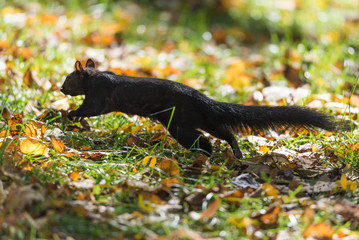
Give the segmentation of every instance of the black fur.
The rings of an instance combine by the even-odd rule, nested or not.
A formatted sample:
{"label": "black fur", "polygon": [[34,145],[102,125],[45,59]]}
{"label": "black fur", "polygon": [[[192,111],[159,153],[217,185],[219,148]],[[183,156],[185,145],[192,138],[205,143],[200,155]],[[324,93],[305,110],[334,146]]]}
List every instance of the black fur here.
{"label": "black fur", "polygon": [[[80,95],[86,95],[83,103],[78,109],[69,113],[68,117],[90,117],[116,111],[157,119],[165,126],[173,137],[183,146],[192,150],[202,150],[209,156],[212,151],[212,147],[208,139],[204,137],[198,129],[205,131],[218,138],[226,140],[232,148],[236,157],[243,157],[233,133],[243,130],[249,127],[256,129],[265,129],[291,125],[315,127],[333,131],[335,125],[331,117],[319,112],[300,107],[284,107],[250,106],[216,101],[209,98],[200,92],[188,86],[172,81],[160,79],[123,76],[110,72],[96,70],[94,62],[89,58],[84,69],[78,60],[75,65],[76,70],[67,77],[61,89],[63,93],[73,96]],[[169,125],[173,107],[175,107],[174,113]]]}

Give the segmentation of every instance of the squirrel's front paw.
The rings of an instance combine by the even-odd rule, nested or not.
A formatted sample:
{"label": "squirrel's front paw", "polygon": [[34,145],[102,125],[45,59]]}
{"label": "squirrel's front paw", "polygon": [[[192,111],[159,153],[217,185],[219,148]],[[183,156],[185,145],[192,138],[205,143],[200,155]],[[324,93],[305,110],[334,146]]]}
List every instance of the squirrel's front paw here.
{"label": "squirrel's front paw", "polygon": [[76,115],[75,111],[70,111],[67,116],[68,117],[70,121],[77,121],[75,122],[81,121],[82,117],[76,116]]}

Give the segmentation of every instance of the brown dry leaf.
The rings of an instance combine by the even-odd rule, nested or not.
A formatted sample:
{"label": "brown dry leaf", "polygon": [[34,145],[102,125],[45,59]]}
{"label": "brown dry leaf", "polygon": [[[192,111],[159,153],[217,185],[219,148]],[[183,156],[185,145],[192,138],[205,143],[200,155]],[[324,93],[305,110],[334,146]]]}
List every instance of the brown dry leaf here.
{"label": "brown dry leaf", "polygon": [[4,210],[6,210],[6,212],[22,212],[25,208],[30,206],[35,202],[43,201],[44,199],[44,194],[42,190],[43,189],[38,189],[36,188],[32,185],[21,186],[17,186],[13,184],[8,191],[10,191],[9,192],[5,201],[4,202]]}
{"label": "brown dry leaf", "polygon": [[138,194],[142,196],[141,199],[145,200],[143,201],[148,201],[155,204],[162,205],[167,204],[167,202],[162,200],[163,199],[161,199],[155,194],[151,192],[146,191],[142,191]]}
{"label": "brown dry leaf", "polygon": [[310,237],[314,238],[315,239],[332,239],[332,237],[334,234],[334,232],[331,226],[326,224],[325,222],[322,222],[317,224],[308,226],[303,233],[303,237],[307,238]]}
{"label": "brown dry leaf", "polygon": [[236,167],[234,166],[239,166],[241,164],[239,160],[235,157],[232,151],[228,148],[226,148],[223,152],[223,160],[226,162],[226,166],[229,168]]}
{"label": "brown dry leaf", "polygon": [[145,143],[144,139],[143,139],[136,134],[132,133],[130,133],[130,135],[126,140],[127,145],[131,146],[134,147],[132,146],[143,147],[144,145],[144,141]]}
{"label": "brown dry leaf", "polygon": [[51,143],[55,150],[59,153],[63,153],[66,148],[66,147],[63,142],[62,140],[55,138],[57,137],[51,136]]}
{"label": "brown dry leaf", "polygon": [[68,175],[71,180],[73,181],[77,181],[80,177],[80,176],[79,172],[75,171],[73,171]]}
{"label": "brown dry leaf", "polygon": [[43,122],[38,121],[34,120],[31,120],[31,122],[27,124],[26,123],[25,135],[31,137],[36,138],[40,140],[42,140],[47,129],[46,130],[45,123]]}
{"label": "brown dry leaf", "polygon": [[315,213],[314,209],[309,206],[306,206],[304,210],[302,215],[302,219],[305,224],[310,224],[312,223],[314,219]]}
{"label": "brown dry leaf", "polygon": [[170,187],[175,184],[181,184],[181,181],[179,179],[175,178],[168,178],[166,179],[162,179],[161,182],[164,186],[169,187]]}
{"label": "brown dry leaf", "polygon": [[31,71],[30,68],[30,66],[26,71],[23,77],[23,84],[27,86],[27,87],[31,87],[34,83],[35,82]]}
{"label": "brown dry leaf", "polygon": [[192,230],[186,229],[177,229],[169,235],[165,237],[160,237],[157,239],[162,240],[168,240],[181,239],[198,240],[206,240],[201,235],[197,233]]}
{"label": "brown dry leaf", "polygon": [[200,219],[207,219],[211,218],[216,214],[221,203],[221,200],[219,199],[215,199],[215,200],[211,202],[208,206],[206,210],[203,211],[200,216]]}
{"label": "brown dry leaf", "polygon": [[166,158],[164,159],[156,166],[168,174],[169,176],[174,177],[179,177],[180,175],[180,168],[176,159],[172,159]]}
{"label": "brown dry leaf", "polygon": [[291,86],[295,88],[296,88],[300,87],[306,83],[305,80],[300,77],[300,69],[298,68],[296,68],[288,64],[285,64],[284,73],[285,78],[289,81],[290,85]]}
{"label": "brown dry leaf", "polygon": [[223,197],[224,201],[229,202],[231,204],[239,204],[239,201],[238,200],[244,197],[244,194],[242,190],[238,189],[231,192],[228,192],[224,194],[223,193]]}
{"label": "brown dry leaf", "polygon": [[278,217],[278,215],[280,211],[280,205],[278,204],[271,206],[262,213],[262,211],[258,213],[254,214],[252,214],[251,218],[259,220],[260,222],[266,225],[271,225],[277,223]]}
{"label": "brown dry leaf", "polygon": [[11,113],[9,109],[7,108],[9,107],[4,106],[3,109],[2,113],[2,117],[7,120],[9,120],[11,117]]}
{"label": "brown dry leaf", "polygon": [[20,142],[20,150],[23,154],[42,155],[44,156],[47,155],[48,149],[47,145],[40,141],[40,140],[33,138],[22,138]]}
{"label": "brown dry leaf", "polygon": [[81,157],[95,161],[101,160],[102,158],[105,154],[104,152],[89,152],[85,151],[80,154],[80,158]]}
{"label": "brown dry leaf", "polygon": [[340,214],[345,220],[354,222],[354,221],[358,222],[359,218],[359,206],[344,201],[335,204],[333,210],[336,214]]}

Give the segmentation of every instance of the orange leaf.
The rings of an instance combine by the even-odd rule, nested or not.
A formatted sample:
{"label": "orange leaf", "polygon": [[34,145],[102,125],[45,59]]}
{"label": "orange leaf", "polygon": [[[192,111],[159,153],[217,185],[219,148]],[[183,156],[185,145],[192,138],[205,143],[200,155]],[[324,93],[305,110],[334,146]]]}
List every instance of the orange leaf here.
{"label": "orange leaf", "polygon": [[79,172],[75,171],[72,172],[68,175],[70,179],[71,178],[73,181],[77,181],[80,177],[80,176]]}
{"label": "orange leaf", "polygon": [[213,217],[217,212],[220,205],[221,201],[220,199],[217,199],[215,200],[208,205],[207,209],[203,211],[200,217],[200,219],[208,219]]}
{"label": "orange leaf", "polygon": [[273,197],[279,196],[280,192],[276,188],[271,185],[267,183],[264,183],[262,187],[262,188],[265,192],[267,196],[275,196]]}
{"label": "orange leaf", "polygon": [[271,206],[267,209],[263,211],[262,209],[259,213],[257,213],[252,215],[251,218],[253,219],[257,219],[264,224],[269,225],[274,224],[276,223],[278,219],[278,215],[280,211],[280,205],[274,205],[272,206]]}
{"label": "orange leaf", "polygon": [[53,146],[55,150],[59,153],[63,153],[66,147],[65,146],[62,140],[55,138],[57,137],[52,136],[51,139],[52,146]]}
{"label": "orange leaf", "polygon": [[174,184],[179,184],[181,183],[179,179],[175,178],[168,178],[166,179],[162,179],[161,182],[164,186],[169,187],[170,187]]}
{"label": "orange leaf", "polygon": [[307,238],[308,237],[312,237],[316,239],[331,239],[334,233],[334,232],[330,226],[323,222],[317,224],[308,226],[303,233],[303,237]]}
{"label": "orange leaf", "polygon": [[264,153],[268,153],[270,149],[266,146],[268,145],[263,145],[259,148],[259,152],[260,151]]}
{"label": "orange leaf", "polygon": [[350,146],[350,151],[354,151],[358,149],[359,149],[359,143],[356,143]]}
{"label": "orange leaf", "polygon": [[159,168],[165,172],[169,174],[169,176],[173,176],[178,177],[180,176],[180,169],[178,165],[177,164],[177,160],[173,159],[164,158],[158,165],[158,169]]}
{"label": "orange leaf", "polygon": [[21,140],[20,145],[20,151],[25,154],[40,155],[46,155],[48,150],[48,147],[43,143],[40,140],[32,138],[25,138]]}
{"label": "orange leaf", "polygon": [[33,54],[31,49],[26,47],[24,48],[22,48],[19,53],[20,55],[21,56],[26,59],[30,59],[28,58],[32,57]]}

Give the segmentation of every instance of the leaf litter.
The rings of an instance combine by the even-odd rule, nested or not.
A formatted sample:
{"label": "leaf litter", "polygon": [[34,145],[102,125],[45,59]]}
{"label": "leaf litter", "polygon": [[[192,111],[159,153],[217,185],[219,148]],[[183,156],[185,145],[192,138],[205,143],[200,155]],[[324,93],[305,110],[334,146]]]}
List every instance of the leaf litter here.
{"label": "leaf litter", "polygon": [[[358,154],[357,137],[352,138],[333,133],[310,132],[306,129],[288,129],[266,132],[258,132],[258,136],[244,135],[239,138],[246,156],[244,160],[237,160],[228,148],[223,149],[223,143],[215,140],[215,155],[210,158],[200,155],[194,155],[184,150],[168,135],[160,124],[141,120],[127,121],[124,115],[111,115],[125,122],[108,123],[113,131],[102,137],[97,129],[103,130],[105,126],[90,120],[75,124],[68,121],[66,110],[76,108],[75,103],[57,93],[47,99],[45,103],[38,99],[33,101],[24,114],[19,107],[12,115],[7,107],[3,107],[2,113],[1,148],[3,152],[0,182],[1,186],[1,212],[0,223],[25,233],[32,227],[44,238],[63,236],[71,237],[71,231],[58,231],[56,236],[45,232],[45,226],[56,231],[55,216],[63,217],[68,214],[79,222],[79,218],[87,219],[95,227],[104,222],[119,239],[129,236],[139,239],[171,239],[182,238],[195,239],[222,238],[231,231],[240,235],[260,239],[266,232],[271,240],[292,233],[305,238],[325,239],[358,236],[358,188],[358,173],[356,168],[349,167],[346,157]],[[227,87],[221,89],[229,95],[238,94],[253,85],[252,78],[267,87],[257,89],[247,100],[247,104],[266,104],[281,105],[299,103],[305,99],[308,106],[327,107],[334,113],[348,116],[349,121],[355,122],[357,117],[348,113],[358,113],[357,105],[358,92],[351,96],[330,94],[326,96],[312,94],[306,85],[308,81],[308,66],[320,62],[296,49],[287,49],[283,54],[283,63],[277,68],[261,70],[267,60],[263,55],[251,53],[228,60],[215,43],[203,44],[204,53],[187,54],[185,50],[186,42],[166,42],[159,48],[124,44],[121,34],[132,21],[131,14],[122,11],[115,24],[104,19],[108,27],[99,29],[88,27],[80,41],[86,48],[75,53],[80,56],[101,59],[110,70],[120,74],[178,79],[191,86],[206,91],[204,84],[208,82],[203,76],[187,79],[185,69],[194,63],[213,63],[223,70],[225,78],[217,73]],[[12,40],[0,42],[0,49],[7,57],[4,68],[9,81],[1,88],[8,89],[11,84],[21,80],[26,87],[23,92],[34,91],[33,95],[42,94],[50,89],[58,89],[58,82],[41,75],[39,67],[35,64],[27,65],[20,72],[11,59],[15,58],[25,62],[35,57],[39,49],[15,44],[20,37],[16,32]],[[34,31],[34,24],[56,26],[55,32],[46,38],[43,48],[48,51],[47,45],[60,42],[59,48],[69,51],[70,29],[71,21],[75,21],[73,16],[49,14],[33,15],[17,8],[3,8],[1,14],[3,20],[17,29],[24,24],[28,24],[30,33]],[[226,31],[219,29],[212,31],[214,42],[229,44]],[[290,87],[268,86],[277,78],[288,81]],[[88,23],[95,13],[78,15],[80,22]],[[110,54],[115,48],[122,54],[120,63]],[[287,229],[271,235],[270,230],[278,228],[285,222]],[[251,42],[251,33],[240,30],[239,35]],[[155,227],[161,222],[168,222],[171,230]],[[36,114],[37,120],[24,117],[30,113]],[[350,103],[354,106],[348,111],[346,103]],[[223,92],[211,94],[219,98]],[[14,101],[15,96],[9,96],[9,101]],[[339,147],[330,147],[340,141]],[[343,69],[341,65],[335,65],[336,69]],[[10,230],[4,229],[2,233],[8,234]],[[290,143],[290,138],[300,142]],[[225,221],[225,228],[218,230]],[[291,1],[296,7],[297,1]]]}

